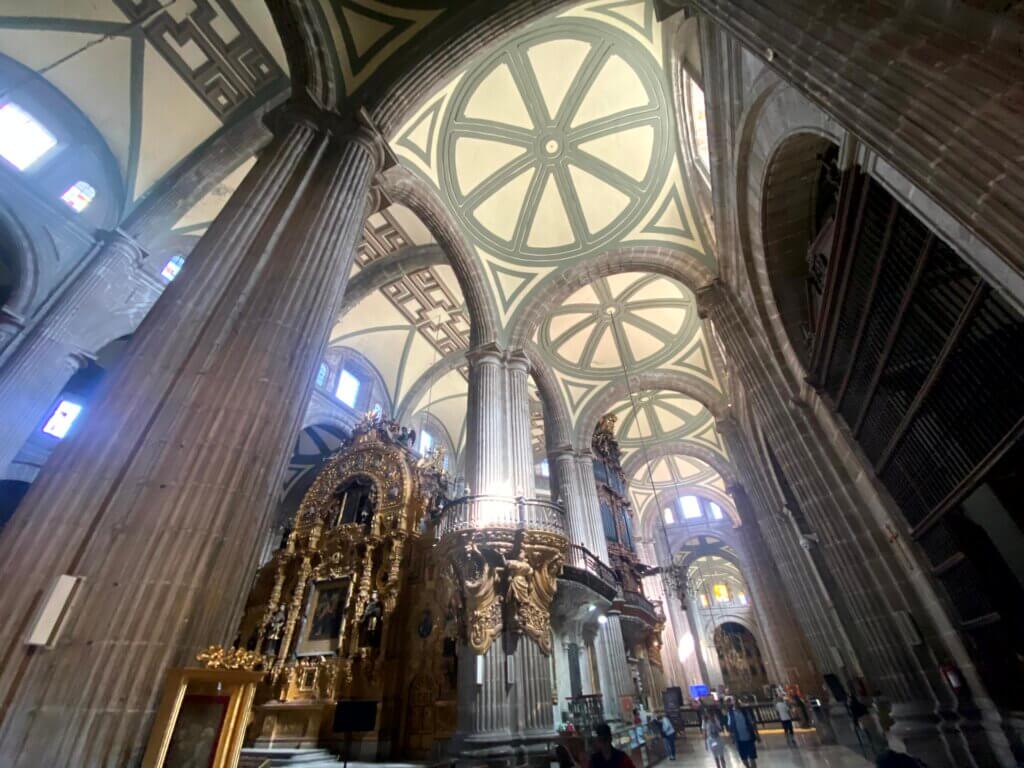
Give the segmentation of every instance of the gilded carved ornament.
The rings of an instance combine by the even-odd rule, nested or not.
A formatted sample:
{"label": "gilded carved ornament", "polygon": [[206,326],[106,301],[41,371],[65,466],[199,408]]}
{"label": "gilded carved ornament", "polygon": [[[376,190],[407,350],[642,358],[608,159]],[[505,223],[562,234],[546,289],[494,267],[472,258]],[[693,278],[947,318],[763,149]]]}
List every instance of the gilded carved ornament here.
{"label": "gilded carved ornament", "polygon": [[266,664],[263,655],[258,652],[235,648],[225,648],[219,645],[211,645],[199,653],[196,658],[206,669],[233,670],[243,670],[252,671]]}
{"label": "gilded carved ornament", "polygon": [[460,532],[449,545],[448,556],[452,566],[451,576],[461,600],[466,642],[475,653],[483,655],[504,630],[532,637],[546,656],[551,653],[550,612],[567,543],[563,537],[541,532],[525,531],[514,535],[510,532],[481,530]]}

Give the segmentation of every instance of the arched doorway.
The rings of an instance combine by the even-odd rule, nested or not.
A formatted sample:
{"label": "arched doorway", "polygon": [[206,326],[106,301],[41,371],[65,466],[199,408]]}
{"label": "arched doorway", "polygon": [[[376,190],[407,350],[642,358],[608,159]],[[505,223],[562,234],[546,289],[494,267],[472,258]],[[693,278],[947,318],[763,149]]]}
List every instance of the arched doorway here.
{"label": "arched doorway", "polygon": [[713,637],[725,688],[734,695],[750,695],[761,696],[768,683],[767,671],[756,639],[750,630],[737,622],[727,621],[715,628]]}

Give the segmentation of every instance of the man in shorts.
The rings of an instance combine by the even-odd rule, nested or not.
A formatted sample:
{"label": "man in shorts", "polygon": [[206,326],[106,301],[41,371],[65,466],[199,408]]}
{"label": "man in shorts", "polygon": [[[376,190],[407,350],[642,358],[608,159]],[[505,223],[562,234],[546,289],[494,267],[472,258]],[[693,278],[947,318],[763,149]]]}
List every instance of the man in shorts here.
{"label": "man in shorts", "polygon": [[798,746],[795,739],[794,726],[790,706],[785,697],[780,696],[774,704],[782,725],[788,746],[795,747]]}
{"label": "man in shorts", "polygon": [[727,703],[728,711],[727,728],[732,735],[741,761],[746,768],[756,768],[757,758],[756,742],[760,740],[753,717],[746,709],[736,707],[734,700],[730,698]]}

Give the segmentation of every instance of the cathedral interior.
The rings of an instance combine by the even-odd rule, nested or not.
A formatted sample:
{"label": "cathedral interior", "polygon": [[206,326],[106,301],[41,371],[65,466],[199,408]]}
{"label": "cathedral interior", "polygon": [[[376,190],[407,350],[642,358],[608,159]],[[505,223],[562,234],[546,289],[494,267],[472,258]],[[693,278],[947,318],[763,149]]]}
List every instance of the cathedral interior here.
{"label": "cathedral interior", "polygon": [[[15,768],[219,768],[378,763],[509,767],[549,765],[555,747],[582,766],[600,722],[640,768],[665,760],[662,715],[680,732],[681,765],[707,765],[699,726],[709,711],[735,703],[761,724],[762,766],[870,766],[886,748],[939,768],[1024,766],[1024,2],[1012,0],[3,0],[0,13],[0,765]],[[773,742],[781,699],[798,722],[798,750]]]}

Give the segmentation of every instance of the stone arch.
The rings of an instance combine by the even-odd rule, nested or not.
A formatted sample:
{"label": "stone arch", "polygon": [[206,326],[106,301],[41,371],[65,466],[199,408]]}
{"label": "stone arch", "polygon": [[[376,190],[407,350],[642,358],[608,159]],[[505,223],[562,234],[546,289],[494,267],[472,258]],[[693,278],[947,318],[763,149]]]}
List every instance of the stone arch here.
{"label": "stone arch", "polygon": [[529,342],[524,348],[530,363],[530,371],[539,393],[543,409],[545,447],[548,452],[552,449],[571,445],[572,437],[572,420],[551,368],[535,345]]}
{"label": "stone arch", "polygon": [[[659,489],[657,495],[649,498],[638,511],[640,530],[644,536],[650,538],[655,536],[657,526],[661,524],[661,513],[664,508],[675,501],[681,495],[701,495],[719,504],[728,518],[733,528],[742,524],[734,503],[730,496],[715,489],[697,485],[680,485],[667,489]],[[704,533],[723,539],[723,531],[698,520],[696,525],[688,524],[687,535],[699,535]],[[729,545],[736,545],[731,540]],[[670,537],[668,541],[670,545],[672,541]]]}
{"label": "stone arch", "polygon": [[641,390],[663,390],[675,392],[690,397],[704,405],[716,419],[725,416],[728,407],[725,397],[708,381],[683,372],[655,370],[628,375],[628,383],[620,378],[609,383],[588,401],[576,418],[575,433],[575,446],[581,450],[588,449],[594,429],[600,417],[621,400],[628,398],[630,391],[637,392]]}
{"label": "stone arch", "polygon": [[707,446],[684,439],[647,446],[646,451],[634,451],[622,463],[623,471],[627,478],[631,478],[646,462],[669,456],[676,455],[688,456],[699,459],[717,471],[728,487],[737,481],[736,473],[731,463],[719,452]]}
{"label": "stone arch", "polygon": [[410,209],[430,231],[454,272],[462,292],[470,319],[471,347],[497,340],[499,324],[496,304],[488,286],[482,263],[443,203],[426,182],[407,169],[398,166],[389,170],[383,177],[382,190],[389,199]]}
{"label": "stone arch", "polygon": [[771,268],[765,252],[765,189],[773,158],[788,140],[797,136],[816,137],[820,141],[842,146],[847,133],[838,123],[769,71],[765,71],[754,83],[751,103],[741,118],[737,156],[736,199],[743,202],[737,208],[741,263],[736,268],[747,272],[755,297],[756,310],[773,349],[784,363],[792,380],[800,380],[805,374],[805,367],[792,341],[773,291]]}
{"label": "stone arch", "polygon": [[[427,392],[432,384],[448,373],[466,364],[466,350],[458,350],[441,358],[425,371],[420,376],[404,395],[394,410],[394,418],[401,423],[412,416],[416,406]],[[457,441],[459,436],[453,436],[453,440]]]}
{"label": "stone arch", "polygon": [[[803,338],[805,321],[813,309],[807,284],[811,274],[807,253],[819,232],[827,238],[831,228],[822,230],[828,215],[828,192],[823,165],[829,155],[838,155],[838,145],[828,137],[813,131],[798,131],[787,136],[777,144],[768,159],[763,178],[761,220],[762,241],[761,246],[765,272],[768,280],[766,300],[773,303],[791,349],[804,367],[808,364],[809,350]],[[836,178],[833,200],[838,198],[838,178]]]}
{"label": "stone arch", "polygon": [[[31,236],[21,223],[19,217],[9,208],[0,201],[0,263],[8,273],[7,284],[0,283],[0,308],[6,307],[12,312],[22,315],[31,303],[38,277],[38,265],[35,245]],[[0,340],[0,350],[4,346]],[[0,271],[0,280],[4,276]]]}
{"label": "stone arch", "polygon": [[534,333],[546,314],[545,309],[555,305],[578,289],[601,277],[628,272],[658,274],[678,281],[694,292],[711,284],[716,278],[712,270],[691,252],[657,246],[639,246],[615,249],[577,262],[559,271],[556,278],[531,293],[517,310],[507,332],[511,347],[522,346]]}

